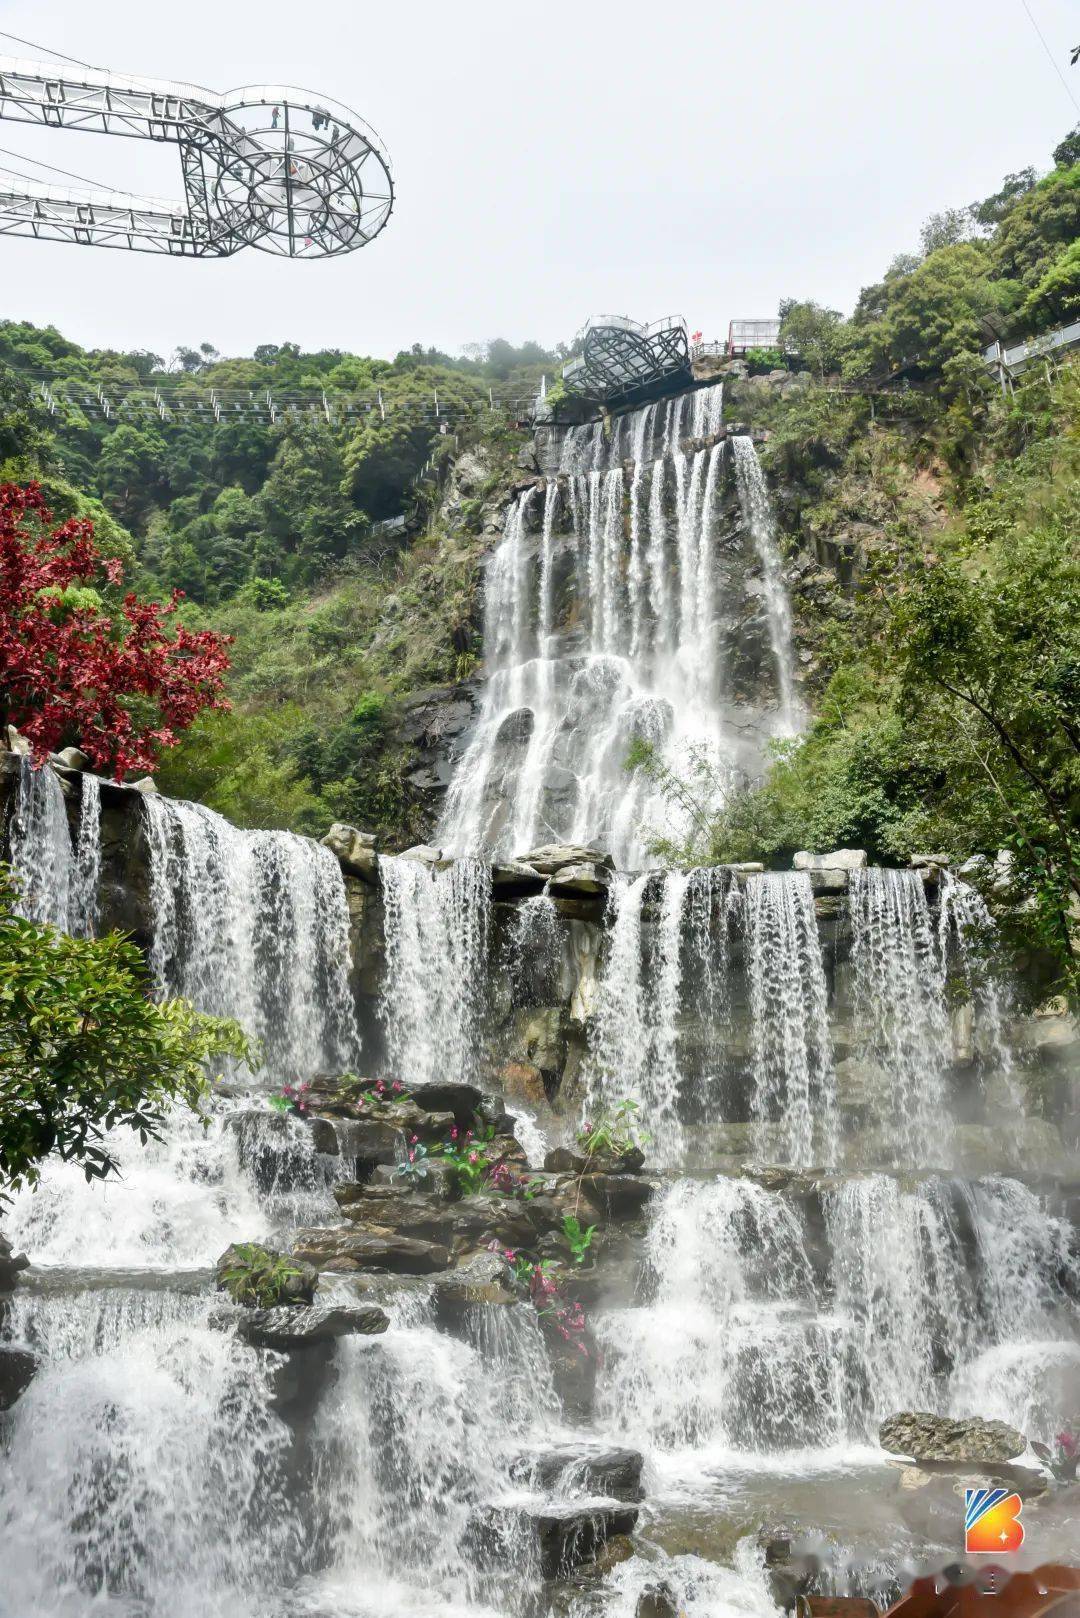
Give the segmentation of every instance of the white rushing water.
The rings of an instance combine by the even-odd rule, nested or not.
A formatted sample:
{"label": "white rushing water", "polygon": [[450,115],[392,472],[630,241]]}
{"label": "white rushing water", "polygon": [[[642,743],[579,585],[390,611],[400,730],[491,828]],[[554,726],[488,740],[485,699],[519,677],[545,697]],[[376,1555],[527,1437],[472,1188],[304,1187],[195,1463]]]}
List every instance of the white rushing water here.
{"label": "white rushing water", "polygon": [[21,758],[18,785],[9,833],[10,859],[16,893],[16,912],[32,921],[47,924],[77,936],[92,936],[96,923],[101,860],[100,821],[100,779],[88,773],[80,776],[77,840],[74,847],[60,779],[48,763],[35,769],[29,758]]}
{"label": "white rushing water", "polygon": [[[766,488],[751,439],[711,442],[722,426],[722,385],[718,384],[621,416],[607,442],[599,424],[567,430],[556,475],[518,495],[509,510],[503,538],[488,561],[485,591],[485,686],[482,713],[450,785],[440,836],[443,847],[459,854],[485,849],[509,856],[547,841],[593,842],[611,850],[621,866],[640,866],[645,858],[644,821],[679,831],[654,789],[625,773],[627,753],[635,738],[650,743],[661,759],[684,770],[702,758],[720,783],[760,768],[764,740],[794,731],[789,616]],[[721,532],[724,497],[734,476],[751,545],[744,571],[760,572],[768,634],[765,709],[753,714],[730,701],[724,664],[724,613],[736,612],[750,588],[724,555],[732,536]],[[734,583],[739,600],[721,599]]]}
{"label": "white rushing water", "polygon": [[[729,872],[702,869],[689,872],[646,873],[632,880],[620,877],[611,889],[607,956],[600,979],[586,1070],[585,1114],[593,1117],[626,1099],[634,1102],[650,1137],[650,1156],[669,1168],[679,1162],[684,1138],[679,1105],[687,1076],[680,1055],[680,1021],[691,1008],[715,1034],[721,1025],[726,1002],[728,942],[733,888]],[[708,1045],[695,1077],[700,1103],[712,1088]],[[646,905],[653,912],[646,923]]]}
{"label": "white rushing water", "polygon": [[[850,1177],[824,1192],[825,1273],[811,1259],[815,1234],[795,1199],[745,1180],[685,1181],[668,1189],[652,1215],[646,1252],[654,1289],[649,1303],[602,1316],[603,1360],[600,1419],[612,1431],[683,1467],[706,1468],[723,1456],[751,1468],[780,1453],[801,1468],[820,1467],[838,1453],[863,1454],[884,1417],[902,1408],[988,1414],[979,1400],[1013,1423],[1024,1415],[1030,1436],[1049,1438],[1069,1416],[1076,1383],[1050,1387],[1042,1377],[1048,1364],[1075,1371],[1078,1269],[1067,1225],[1047,1215],[1037,1196],[1015,1181],[996,1177],[970,1186],[932,1178],[906,1191],[889,1175]],[[989,1384],[1004,1363],[1010,1380],[993,1391]]]}
{"label": "white rushing water", "polygon": [[781,1160],[799,1166],[833,1163],[838,1151],[835,1082],[827,1009],[827,990],[810,876],[797,872],[755,876],[746,883],[746,935],[754,1061],[753,1116],[759,1128],[758,1156],[766,1155],[765,1141],[783,1140]]}
{"label": "white rushing water", "polygon": [[[901,1565],[893,1482],[876,1441],[880,1420],[902,1408],[999,1418],[1044,1441],[1074,1421],[1080,1384],[1080,1252],[1062,1200],[1003,1174],[945,1178],[955,1074],[949,1006],[969,998],[974,1014],[972,1094],[984,1072],[1010,1074],[1008,991],[992,971],[993,923],[976,892],[946,873],[936,911],[917,872],[855,871],[850,884],[851,967],[835,1039],[882,1078],[866,1135],[839,1106],[829,1011],[836,950],[824,957],[809,876],[712,870],[623,872],[613,881],[604,936],[546,893],[495,903],[487,863],[382,857],[384,1069],[406,1084],[479,1079],[502,1027],[584,1052],[576,1081],[586,1117],[632,1099],[657,1185],[641,1220],[600,1230],[583,1275],[599,1351],[592,1415],[561,1405],[543,1321],[529,1303],[472,1305],[451,1329],[441,1281],[324,1274],[320,1302],[385,1301],[390,1330],[303,1359],[245,1347],[220,1320],[210,1272],[227,1244],[252,1240],[289,1250],[298,1226],[338,1222],[332,1187],[354,1164],[317,1153],[306,1121],[222,1092],[203,1118],[178,1109],[159,1142],[116,1136],[120,1177],[103,1185],[56,1161],[4,1211],[4,1232],[34,1265],[0,1316],[0,1338],[38,1356],[37,1376],[0,1424],[0,1618],[489,1618],[637,1618],[660,1588],[688,1618],[777,1618],[774,1594],[748,1522],[815,1519],[840,1494],[839,1518],[876,1489],[886,1504],[864,1535],[865,1558],[886,1585]],[[616,717],[677,674],[686,711],[715,716],[725,673],[708,645],[720,602],[713,515],[731,466],[762,579],[783,714],[784,601],[769,601],[772,529],[747,449],[681,447],[720,428],[720,390],[702,390],[621,418],[610,443],[591,426],[567,436],[560,477],[522,496],[489,574],[489,631],[502,649],[488,691],[505,675],[491,753],[473,754],[474,779],[501,783],[503,847],[518,848],[558,827],[633,841],[641,800],[614,776]],[[320,844],[279,832],[241,832],[198,805],[138,799],[148,855],[149,957],[159,988],[240,1020],[265,1043],[269,1083],[351,1066],[358,1055],[345,890],[338,863]],[[74,841],[57,775],[22,770],[10,837],[25,913],[91,935],[102,916],[100,783],[83,776]],[[529,1512],[600,1509],[578,1460],[542,1481],[541,1456],[617,1445],[643,1452],[646,1503],[634,1555],[547,1598]],[[580,644],[571,657],[559,626],[568,588],[584,591]],[[548,1143],[529,1111],[517,1108],[518,1137],[538,1170]],[[741,1129],[752,1141],[747,1175],[713,1177]],[[668,747],[679,725],[656,704],[657,738]],[[495,814],[494,798],[459,800],[460,814]],[[677,1178],[697,1146],[704,1179]],[[564,705],[571,661],[583,683]]]}
{"label": "white rushing water", "polygon": [[909,1164],[948,1163],[950,1155],[950,1112],[946,1101],[945,1070],[951,1058],[950,1028],[945,996],[945,965],[929,912],[924,884],[918,871],[870,868],[850,872],[849,904],[852,929],[852,962],[854,970],[854,1011],[865,1052],[880,1064],[890,1084],[890,1115],[886,1121],[897,1152]]}
{"label": "white rushing water", "polygon": [[308,1078],[318,1071],[344,1072],[356,1064],[358,1037],[349,979],[349,924],[342,873],[332,853],[310,839],[279,831],[241,831],[205,807],[149,794],[144,801],[153,930],[149,964],[164,992],[182,995],[203,1011],[235,1018],[263,1044],[267,1079],[277,1082]]}
{"label": "white rushing water", "polygon": [[384,857],[378,861],[384,906],[385,974],[380,1012],[385,1032],[388,1072],[409,1086],[434,1080],[473,1080],[480,1039],[487,966],[490,902],[490,867],[476,859],[463,859],[438,872],[418,859]]}

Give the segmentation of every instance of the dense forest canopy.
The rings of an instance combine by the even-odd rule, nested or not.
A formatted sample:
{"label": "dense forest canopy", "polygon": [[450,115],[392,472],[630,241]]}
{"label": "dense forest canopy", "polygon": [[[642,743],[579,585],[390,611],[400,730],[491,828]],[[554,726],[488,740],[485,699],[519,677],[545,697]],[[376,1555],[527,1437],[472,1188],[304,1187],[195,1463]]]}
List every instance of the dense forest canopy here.
{"label": "dense forest canopy", "polygon": [[[182,589],[193,601],[213,604],[227,599],[253,580],[275,580],[287,590],[308,589],[344,558],[361,556],[374,522],[401,513],[421,469],[440,445],[440,427],[482,410],[494,385],[502,396],[534,397],[542,375],[550,377],[567,350],[547,351],[533,341],[517,347],[499,338],[456,358],[416,344],[389,362],[331,350],[305,354],[293,343],[259,345],[251,358],[222,358],[209,343],[177,349],[170,363],[148,352],[84,351],[53,329],[0,321],[0,477],[51,474],[55,504],[64,507],[63,483],[97,500],[132,537],[144,585]],[[209,389],[249,390],[257,397],[360,395],[371,407],[357,418],[284,411],[280,426],[273,426],[253,409],[218,422],[205,402]],[[97,403],[98,388],[120,400],[131,387],[144,389],[108,421]],[[154,387],[190,403],[165,422],[158,417]],[[47,382],[58,405],[51,418],[34,396],[38,382]]]}

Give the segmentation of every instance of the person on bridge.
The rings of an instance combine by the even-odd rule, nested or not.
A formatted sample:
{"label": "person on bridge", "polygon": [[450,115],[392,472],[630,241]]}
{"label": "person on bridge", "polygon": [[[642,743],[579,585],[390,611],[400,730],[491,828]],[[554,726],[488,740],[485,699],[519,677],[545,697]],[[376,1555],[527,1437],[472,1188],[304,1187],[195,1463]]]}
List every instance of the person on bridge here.
{"label": "person on bridge", "polygon": [[279,122],[280,113],[279,109],[276,105],[272,110],[271,126],[273,130],[278,130]]}

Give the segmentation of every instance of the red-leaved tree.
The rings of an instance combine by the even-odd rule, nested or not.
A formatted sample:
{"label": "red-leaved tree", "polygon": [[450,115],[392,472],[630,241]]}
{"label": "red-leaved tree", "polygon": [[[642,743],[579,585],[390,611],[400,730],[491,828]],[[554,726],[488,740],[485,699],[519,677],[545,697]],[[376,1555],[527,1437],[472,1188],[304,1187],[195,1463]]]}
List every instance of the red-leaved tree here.
{"label": "red-leaved tree", "polygon": [[123,564],[100,554],[90,521],[72,519],[55,528],[39,485],[0,484],[0,722],[15,724],[41,757],[67,740],[78,742],[98,771],[122,778],[127,772],[152,769],[162,748],[170,747],[204,708],[224,708],[223,678],[228,666],[227,639],[210,631],[193,632],[173,621],[182,592],[165,604],[144,602],[128,592],[114,614],[98,591],[122,582]]}

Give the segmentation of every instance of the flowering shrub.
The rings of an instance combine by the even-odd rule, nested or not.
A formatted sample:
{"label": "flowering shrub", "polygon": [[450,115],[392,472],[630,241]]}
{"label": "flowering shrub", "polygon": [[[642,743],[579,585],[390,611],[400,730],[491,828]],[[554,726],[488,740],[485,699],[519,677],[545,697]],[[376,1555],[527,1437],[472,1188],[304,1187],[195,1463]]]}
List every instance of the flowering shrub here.
{"label": "flowering shrub", "polygon": [[308,1081],[298,1081],[293,1084],[285,1084],[280,1092],[270,1097],[269,1104],[275,1110],[284,1113],[293,1113],[303,1116],[308,1112],[308,1094],[311,1087]]}
{"label": "flowering shrub", "polygon": [[488,1245],[491,1251],[499,1253],[508,1264],[516,1281],[527,1289],[534,1308],[543,1325],[588,1358],[587,1321],[581,1303],[566,1298],[560,1281],[547,1260],[536,1260],[517,1249],[504,1248],[495,1240]]}
{"label": "flowering shrub", "polygon": [[483,1129],[460,1131],[456,1125],[451,1131],[449,1139],[431,1148],[430,1156],[438,1156],[453,1169],[457,1191],[464,1196],[478,1193],[485,1188],[493,1164],[488,1150],[494,1138],[494,1127],[490,1125]]}
{"label": "flowering shrub", "polygon": [[396,1080],[362,1078],[352,1074],[344,1074],[340,1080],[338,1092],[338,1100],[353,1103],[362,1112],[369,1105],[376,1107],[410,1100],[409,1094],[402,1083]]}
{"label": "flowering shrub", "polygon": [[123,564],[100,553],[90,521],[71,519],[55,529],[39,485],[0,484],[0,721],[16,724],[41,756],[74,737],[98,771],[112,771],[119,780],[129,771],[153,769],[161,749],[171,747],[202,710],[227,708],[224,692],[228,640],[208,630],[194,632],[174,622],[182,592],[165,604],[142,601],[129,591],[112,609],[103,594],[122,582]]}
{"label": "flowering shrub", "polygon": [[600,1114],[596,1119],[585,1121],[576,1133],[575,1139],[580,1149],[587,1157],[600,1156],[621,1157],[632,1151],[643,1149],[650,1138],[635,1127],[634,1116],[638,1110],[637,1103],[625,1097],[612,1108]]}

